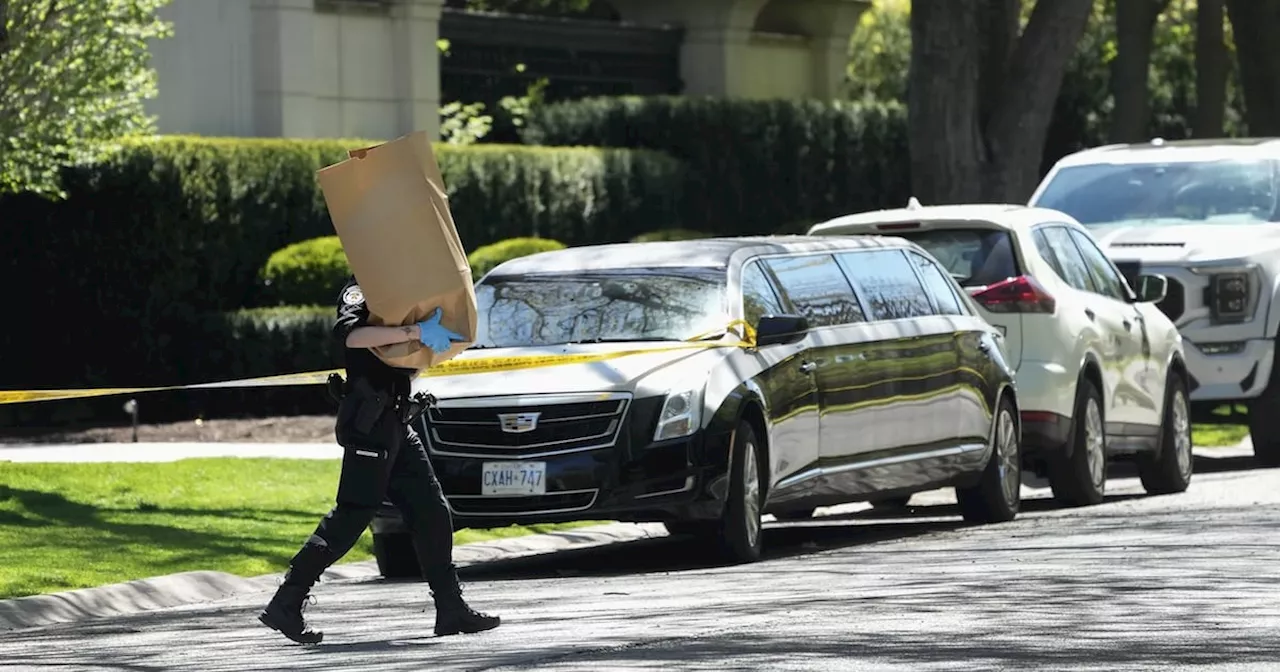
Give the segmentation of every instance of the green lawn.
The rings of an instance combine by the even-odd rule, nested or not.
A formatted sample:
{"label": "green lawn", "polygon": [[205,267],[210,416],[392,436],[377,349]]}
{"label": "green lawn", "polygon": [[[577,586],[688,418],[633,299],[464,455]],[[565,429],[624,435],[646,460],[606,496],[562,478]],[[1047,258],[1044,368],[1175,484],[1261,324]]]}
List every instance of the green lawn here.
{"label": "green lawn", "polygon": [[[338,460],[247,459],[189,459],[173,463],[37,464],[0,463],[0,599],[68,590],[192,570],[214,570],[250,577],[284,571],[289,559],[332,505],[340,464]],[[548,525],[487,530],[461,530],[454,536],[457,544],[563,529],[567,526]],[[343,562],[372,558],[368,531]]]}
{"label": "green lawn", "polygon": [[1193,425],[1192,430],[1193,445],[1199,447],[1235,446],[1249,434],[1248,427],[1241,425]]}

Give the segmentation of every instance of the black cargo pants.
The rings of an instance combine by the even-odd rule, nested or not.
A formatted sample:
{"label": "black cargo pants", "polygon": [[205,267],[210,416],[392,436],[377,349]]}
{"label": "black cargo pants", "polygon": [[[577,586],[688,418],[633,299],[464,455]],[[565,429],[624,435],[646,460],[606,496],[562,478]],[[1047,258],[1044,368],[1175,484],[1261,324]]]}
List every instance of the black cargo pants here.
{"label": "black cargo pants", "polygon": [[291,561],[285,585],[313,586],[324,570],[348,553],[367,527],[384,499],[388,499],[400,510],[411,533],[425,579],[433,583],[452,578],[452,521],[446,501],[421,439],[411,426],[404,424],[385,396],[360,385],[353,385],[353,390],[342,399],[336,420],[335,435],[344,452],[335,506],[321,521],[315,531]]}

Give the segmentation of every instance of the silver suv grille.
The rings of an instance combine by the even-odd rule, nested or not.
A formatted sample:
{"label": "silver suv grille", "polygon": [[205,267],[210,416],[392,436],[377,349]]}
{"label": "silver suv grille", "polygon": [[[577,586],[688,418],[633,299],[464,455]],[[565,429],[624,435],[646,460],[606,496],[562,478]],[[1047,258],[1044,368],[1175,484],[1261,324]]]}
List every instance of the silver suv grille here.
{"label": "silver suv grille", "polygon": [[605,448],[615,445],[631,398],[624,394],[591,394],[587,395],[534,395],[521,397],[445,400],[422,416],[428,447],[433,454],[445,456],[490,457],[508,458],[545,456]]}

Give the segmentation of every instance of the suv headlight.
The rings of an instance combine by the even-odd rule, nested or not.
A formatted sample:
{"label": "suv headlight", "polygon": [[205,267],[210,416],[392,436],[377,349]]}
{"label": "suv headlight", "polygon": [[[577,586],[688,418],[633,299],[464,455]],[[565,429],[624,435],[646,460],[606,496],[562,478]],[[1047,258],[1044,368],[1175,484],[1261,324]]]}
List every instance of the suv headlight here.
{"label": "suv headlight", "polygon": [[691,435],[697,431],[701,423],[702,405],[700,390],[685,390],[685,391],[669,393],[659,415],[654,437],[654,442],[685,437]]}
{"label": "suv headlight", "polygon": [[1258,267],[1252,263],[1231,267],[1203,267],[1192,270],[1207,277],[1209,284],[1205,291],[1204,302],[1209,308],[1212,321],[1227,323],[1246,321],[1256,311],[1260,287],[1257,272]]}

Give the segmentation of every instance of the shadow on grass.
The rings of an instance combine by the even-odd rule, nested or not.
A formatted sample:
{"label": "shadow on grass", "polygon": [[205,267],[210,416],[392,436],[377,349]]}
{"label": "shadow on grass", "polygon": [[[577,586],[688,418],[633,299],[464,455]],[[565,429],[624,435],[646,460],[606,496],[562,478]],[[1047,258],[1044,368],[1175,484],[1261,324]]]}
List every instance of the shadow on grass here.
{"label": "shadow on grass", "polygon": [[[318,522],[321,516],[313,512],[240,508],[174,508],[152,505],[129,508],[103,508],[73,501],[59,494],[0,485],[0,501],[16,501],[22,512],[0,511],[0,527],[63,531],[65,547],[111,559],[125,547],[155,550],[156,555],[143,561],[154,574],[162,574],[175,567],[214,568],[224,564],[227,557],[232,556],[284,566],[296,548],[281,548],[280,536],[210,530],[209,519],[217,519],[233,526],[238,521],[293,527]],[[175,525],[152,522],[125,522],[109,518],[131,515],[150,518],[173,518]],[[47,559],[57,548],[33,549],[32,561]]]}

